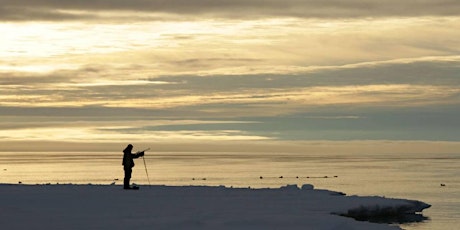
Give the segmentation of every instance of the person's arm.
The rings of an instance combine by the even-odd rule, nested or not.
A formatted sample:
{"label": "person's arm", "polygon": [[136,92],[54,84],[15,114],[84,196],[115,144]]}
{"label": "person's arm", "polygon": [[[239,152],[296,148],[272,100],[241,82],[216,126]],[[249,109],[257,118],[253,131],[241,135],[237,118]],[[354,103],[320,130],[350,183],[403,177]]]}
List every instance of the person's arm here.
{"label": "person's arm", "polygon": [[144,152],[137,152],[139,153],[132,154],[133,159],[134,158],[138,158],[144,156]]}

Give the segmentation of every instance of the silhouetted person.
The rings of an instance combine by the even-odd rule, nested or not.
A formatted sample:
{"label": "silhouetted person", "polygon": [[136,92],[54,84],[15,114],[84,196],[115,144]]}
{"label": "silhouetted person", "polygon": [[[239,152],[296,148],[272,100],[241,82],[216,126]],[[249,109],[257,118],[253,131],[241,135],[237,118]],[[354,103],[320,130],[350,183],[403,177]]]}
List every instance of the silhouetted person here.
{"label": "silhouetted person", "polygon": [[129,144],[123,151],[124,155],[123,156],[123,160],[122,164],[124,167],[124,189],[134,189],[130,187],[130,181],[132,172],[132,168],[135,166],[133,158],[138,158],[142,156],[144,156],[144,152],[139,152],[134,154],[132,153],[131,152],[133,148],[133,145]]}

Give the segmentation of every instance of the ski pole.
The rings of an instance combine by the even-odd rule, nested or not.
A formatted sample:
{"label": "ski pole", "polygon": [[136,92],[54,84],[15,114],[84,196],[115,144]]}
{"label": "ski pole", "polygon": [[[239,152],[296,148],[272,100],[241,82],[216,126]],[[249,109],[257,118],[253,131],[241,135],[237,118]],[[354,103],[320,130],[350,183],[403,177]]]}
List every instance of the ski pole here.
{"label": "ski pole", "polygon": [[150,150],[150,148],[148,148],[142,151],[137,152],[139,153],[140,152],[144,152]]}
{"label": "ski pole", "polygon": [[147,177],[149,184],[150,185],[151,185],[148,173],[146,164],[145,159],[145,157],[143,157],[144,164]]}
{"label": "ski pole", "polygon": [[[145,158],[145,156],[142,156],[143,160],[146,173],[149,184],[150,185],[151,185],[149,177],[147,168]],[[147,149],[142,151],[143,152],[148,151],[146,150],[150,150],[150,148]]]}

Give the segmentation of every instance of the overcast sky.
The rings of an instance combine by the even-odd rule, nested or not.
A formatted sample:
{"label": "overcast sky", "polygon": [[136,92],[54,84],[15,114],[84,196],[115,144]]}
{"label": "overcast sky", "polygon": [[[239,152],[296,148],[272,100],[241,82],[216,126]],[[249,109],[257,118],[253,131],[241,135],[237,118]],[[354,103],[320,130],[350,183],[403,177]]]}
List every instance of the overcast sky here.
{"label": "overcast sky", "polygon": [[0,147],[38,142],[115,143],[199,143],[241,141],[262,142],[357,141],[459,142],[460,136],[460,2],[451,0],[363,1],[284,0],[167,0],[80,0],[0,0]]}

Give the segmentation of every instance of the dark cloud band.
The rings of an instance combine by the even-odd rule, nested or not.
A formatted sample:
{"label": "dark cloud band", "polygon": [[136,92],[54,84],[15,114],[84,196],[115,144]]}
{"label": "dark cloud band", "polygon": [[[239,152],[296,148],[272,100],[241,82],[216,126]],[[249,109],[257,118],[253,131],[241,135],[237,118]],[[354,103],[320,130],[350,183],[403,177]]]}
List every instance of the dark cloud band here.
{"label": "dark cloud band", "polygon": [[[269,16],[274,17],[329,18],[381,17],[392,16],[396,17],[417,16],[448,16],[459,15],[460,9],[460,2],[449,0],[412,0],[402,1],[398,0],[380,1],[361,1],[355,0],[347,1],[333,0],[329,1],[315,0],[287,0],[283,1],[275,0],[196,0],[192,1],[186,0],[133,0],[129,1],[121,0],[82,0],[78,1],[62,0],[3,0],[0,9],[0,20],[60,20],[93,19],[98,18],[98,13],[102,11],[111,11],[115,12],[126,11],[132,12],[178,14],[176,15],[203,17],[201,16],[232,18],[253,18]],[[81,11],[78,14],[71,11]]]}

